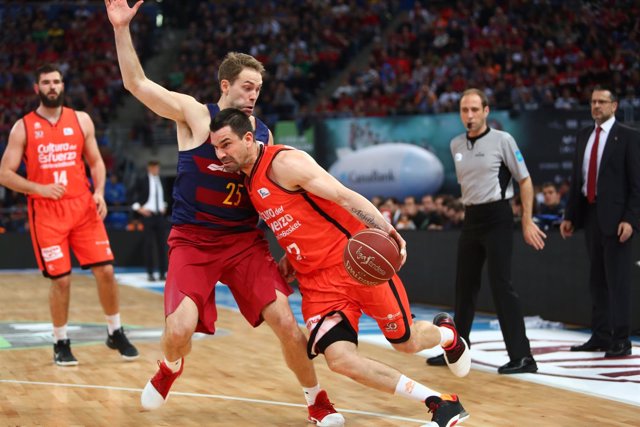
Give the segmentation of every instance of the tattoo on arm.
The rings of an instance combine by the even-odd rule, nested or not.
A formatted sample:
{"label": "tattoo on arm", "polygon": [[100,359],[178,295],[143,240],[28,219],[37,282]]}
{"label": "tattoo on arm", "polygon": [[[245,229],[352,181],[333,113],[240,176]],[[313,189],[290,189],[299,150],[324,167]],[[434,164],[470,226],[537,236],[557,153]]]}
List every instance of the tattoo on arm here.
{"label": "tattoo on arm", "polygon": [[353,208],[352,213],[360,220],[372,228],[381,229],[382,231],[382,227],[377,224],[375,220],[375,217],[360,209]]}

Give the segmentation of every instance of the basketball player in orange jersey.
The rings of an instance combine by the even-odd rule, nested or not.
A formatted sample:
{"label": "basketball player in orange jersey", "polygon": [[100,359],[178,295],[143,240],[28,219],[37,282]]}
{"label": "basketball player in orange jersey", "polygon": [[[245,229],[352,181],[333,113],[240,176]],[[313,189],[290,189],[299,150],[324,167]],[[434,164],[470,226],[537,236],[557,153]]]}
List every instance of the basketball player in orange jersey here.
{"label": "basketball player in orange jersey", "polygon": [[310,333],[308,351],[310,359],[322,353],[330,369],[371,388],[423,402],[433,414],[431,425],[448,426],[464,421],[468,416],[456,395],[442,394],[414,381],[387,365],[360,355],[357,350],[357,337],[359,318],[363,312],[376,320],[383,334],[395,349],[402,352],[413,353],[439,345],[444,348],[448,366],[456,376],[466,376],[470,369],[470,355],[466,343],[458,335],[452,318],[446,313],[437,314],[433,322],[413,321],[404,286],[397,275],[385,283],[375,286],[363,286],[349,275],[343,265],[343,251],[350,236],[366,227],[383,230],[396,240],[401,250],[403,264],[406,259],[406,242],[367,199],[342,185],[304,152],[287,146],[266,146],[256,143],[250,121],[241,110],[230,108],[220,112],[211,123],[211,141],[227,172],[242,172],[246,175],[245,184],[255,208],[274,233],[285,254],[280,266],[284,276],[297,278],[302,296],[302,312]]}
{"label": "basketball player in orange jersey", "polygon": [[184,357],[191,351],[191,337],[195,331],[214,334],[217,315],[215,304],[215,286],[218,280],[228,285],[243,315],[252,326],[257,327],[264,320],[272,329],[280,341],[286,363],[302,385],[308,407],[308,420],[320,426],[343,426],[344,417],[336,412],[325,391],[320,389],[312,362],[306,356],[307,340],[292,314],[287,297],[293,291],[282,277],[271,255],[262,231],[257,229],[258,217],[249,199],[240,174],[226,172],[209,141],[209,124],[221,108],[234,106],[242,110],[261,141],[268,144],[273,139],[266,125],[252,115],[262,84],[263,65],[249,54],[229,53],[220,65],[218,73],[221,95],[217,104],[203,104],[186,95],[166,90],[146,77],[133,47],[129,25],[142,2],[137,2],[131,9],[125,0],[106,0],[107,13],[114,28],[117,54],[125,88],[155,113],[176,123],[178,148],[178,171],[174,186],[174,204],[172,212],[172,227],[169,237],[169,263],[164,295],[166,321],[161,343],[164,359],[154,377],[147,383],[141,397],[142,407],[153,410],[164,404],[172,384],[183,371]]}
{"label": "basketball player in orange jersey", "polygon": [[[70,299],[71,249],[84,269],[91,269],[97,282],[99,299],[107,319],[108,327],[107,347],[118,350],[125,360],[138,358],[138,350],[128,341],[120,322],[118,289],[112,264],[113,258],[103,220],[108,210],[103,196],[105,181],[105,166],[99,152],[94,133],[94,124],[87,113],[64,107],[64,84],[61,72],[50,64],[36,70],[34,89],[41,99],[37,109],[16,122],[10,133],[7,147],[0,164],[0,184],[27,195],[30,233],[38,265],[44,276],[51,279],[49,303],[53,326],[54,344],[54,362],[61,366],[71,366],[79,364],[71,351],[67,330],[68,315]],[[89,166],[93,183],[93,195],[86,174],[84,159]],[[23,159],[26,164],[26,179],[16,173]]]}

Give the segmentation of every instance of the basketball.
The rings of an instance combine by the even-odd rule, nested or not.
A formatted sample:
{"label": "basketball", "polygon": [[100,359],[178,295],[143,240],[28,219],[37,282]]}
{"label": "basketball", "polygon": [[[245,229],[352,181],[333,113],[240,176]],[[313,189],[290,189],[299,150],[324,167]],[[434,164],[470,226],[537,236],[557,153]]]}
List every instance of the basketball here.
{"label": "basketball", "polygon": [[343,260],[346,271],[355,279],[363,285],[374,286],[389,280],[401,266],[401,257],[399,248],[395,240],[385,232],[375,229],[365,229],[353,235],[348,241],[343,254]]}

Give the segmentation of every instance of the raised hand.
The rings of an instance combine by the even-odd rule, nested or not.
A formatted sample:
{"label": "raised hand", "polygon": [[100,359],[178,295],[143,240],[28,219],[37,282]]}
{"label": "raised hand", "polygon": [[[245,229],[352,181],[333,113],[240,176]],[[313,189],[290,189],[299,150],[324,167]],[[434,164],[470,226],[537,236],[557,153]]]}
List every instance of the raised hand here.
{"label": "raised hand", "polygon": [[144,4],[142,0],[136,2],[132,8],[128,6],[127,0],[105,0],[105,4],[109,20],[115,28],[116,27],[127,26],[133,18],[142,4]]}

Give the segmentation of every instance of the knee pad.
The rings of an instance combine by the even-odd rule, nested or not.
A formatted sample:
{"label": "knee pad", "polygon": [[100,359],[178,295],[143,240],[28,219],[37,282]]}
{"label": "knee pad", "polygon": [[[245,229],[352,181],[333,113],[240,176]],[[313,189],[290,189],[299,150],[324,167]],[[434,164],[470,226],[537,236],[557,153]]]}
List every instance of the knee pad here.
{"label": "knee pad", "polygon": [[358,334],[348,321],[346,317],[340,312],[336,311],[327,314],[321,319],[311,333],[308,341],[307,352],[310,359],[316,358],[319,354],[323,354],[327,347],[336,342],[341,341],[348,341],[358,345]]}

